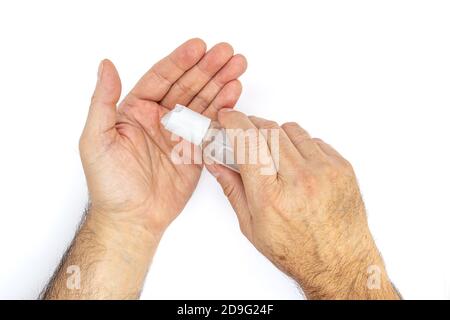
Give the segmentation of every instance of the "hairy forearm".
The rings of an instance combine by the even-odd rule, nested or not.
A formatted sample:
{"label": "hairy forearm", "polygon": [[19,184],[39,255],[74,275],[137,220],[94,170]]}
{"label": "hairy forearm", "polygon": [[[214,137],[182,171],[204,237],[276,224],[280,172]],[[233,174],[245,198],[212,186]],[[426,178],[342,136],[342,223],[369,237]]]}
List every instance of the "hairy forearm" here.
{"label": "hairy forearm", "polygon": [[121,223],[119,224],[106,219],[101,215],[94,212],[89,212],[85,220],[49,284],[42,294],[42,299],[135,299],[139,297],[146,274],[152,258],[156,250],[159,238],[154,236],[145,229]]}
{"label": "hairy forearm", "polygon": [[372,252],[368,252],[364,258],[353,262],[347,265],[341,269],[335,268],[316,274],[305,281],[304,279],[298,281],[301,285],[307,299],[322,299],[333,300],[337,299],[364,300],[394,300],[401,299],[400,295],[389,279],[383,262],[378,252],[375,247]]}

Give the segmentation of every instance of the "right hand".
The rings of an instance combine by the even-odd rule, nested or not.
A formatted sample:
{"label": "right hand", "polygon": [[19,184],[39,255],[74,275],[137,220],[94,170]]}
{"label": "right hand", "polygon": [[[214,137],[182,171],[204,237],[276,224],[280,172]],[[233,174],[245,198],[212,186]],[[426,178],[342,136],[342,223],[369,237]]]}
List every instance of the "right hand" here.
{"label": "right hand", "polygon": [[[238,144],[231,139],[235,149],[235,154],[243,151],[247,154],[257,149],[262,154],[270,154],[273,161],[275,155],[270,153],[279,150],[279,165],[272,161],[273,168],[278,168],[267,175],[267,164],[239,164],[240,175],[218,164],[208,166],[209,171],[216,177],[237,214],[242,232],[254,245],[263,254],[280,269],[292,277],[300,284],[307,298],[342,299],[386,298],[390,299],[399,298],[387,276],[383,262],[373,240],[368,227],[364,205],[352,167],[342,156],[329,145],[318,139],[313,139],[297,123],[286,123],[280,127],[274,122],[255,117],[248,117],[241,113],[233,110],[219,112],[219,121],[225,129],[243,129],[234,136],[241,139],[247,130],[256,130],[263,129],[278,130],[279,138],[278,150],[271,140],[260,136],[256,146],[248,143]],[[237,150],[238,145],[243,146],[247,150]]]}

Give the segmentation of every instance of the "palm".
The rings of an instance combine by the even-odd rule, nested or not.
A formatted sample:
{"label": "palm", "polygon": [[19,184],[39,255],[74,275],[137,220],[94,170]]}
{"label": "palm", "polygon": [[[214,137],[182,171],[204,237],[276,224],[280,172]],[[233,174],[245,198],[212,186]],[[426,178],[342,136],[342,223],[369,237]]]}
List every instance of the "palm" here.
{"label": "palm", "polygon": [[[154,214],[161,212],[169,218],[181,211],[194,189],[201,173],[201,166],[194,164],[174,164],[171,158],[172,148],[179,142],[173,139],[169,133],[159,123],[160,115],[170,111],[156,102],[137,99],[134,97],[128,96],[121,105],[119,112],[119,120],[117,126],[117,152],[116,159],[123,159],[118,165],[127,171],[122,182],[121,190],[127,191],[121,195],[128,198],[139,199],[149,204],[159,203],[159,207],[153,209]],[[167,216],[167,212],[173,213]]]}
{"label": "palm", "polygon": [[[194,164],[174,164],[171,158],[172,149],[179,142],[173,140],[170,134],[160,124],[161,115],[169,111],[177,103],[184,105],[215,120],[219,108],[234,106],[241,92],[241,84],[236,80],[246,69],[246,59],[239,55],[233,56],[232,48],[226,44],[218,44],[205,54],[205,48],[202,40],[194,39],[187,42],[156,64],[147,72],[119,105],[114,128],[108,131],[109,149],[102,156],[104,164],[100,174],[104,176],[100,181],[105,181],[100,194],[113,194],[116,203],[112,206],[125,205],[127,210],[136,207],[146,207],[154,223],[166,225],[182,210],[197,184],[201,171],[201,166]],[[120,91],[120,81],[117,76],[118,85]]]}

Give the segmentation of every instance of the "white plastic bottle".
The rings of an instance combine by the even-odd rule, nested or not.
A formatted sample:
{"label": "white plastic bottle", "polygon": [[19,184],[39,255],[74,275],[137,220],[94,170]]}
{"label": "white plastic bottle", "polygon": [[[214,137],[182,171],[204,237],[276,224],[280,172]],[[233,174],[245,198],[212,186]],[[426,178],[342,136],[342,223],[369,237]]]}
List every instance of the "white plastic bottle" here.
{"label": "white plastic bottle", "polygon": [[184,106],[177,104],[172,110],[162,117],[161,122],[165,129],[202,148],[203,156],[204,156],[233,170],[239,172],[238,166],[235,163],[233,149],[226,135],[225,129],[221,128],[218,123]]}

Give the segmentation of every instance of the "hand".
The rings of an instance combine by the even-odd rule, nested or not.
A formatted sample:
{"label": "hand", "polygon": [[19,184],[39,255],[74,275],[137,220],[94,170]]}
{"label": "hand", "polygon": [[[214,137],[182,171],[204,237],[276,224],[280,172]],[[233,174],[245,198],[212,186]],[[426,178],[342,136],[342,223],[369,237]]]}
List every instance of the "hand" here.
{"label": "hand", "polygon": [[233,55],[233,48],[227,43],[217,44],[205,54],[205,43],[199,39],[192,39],[180,46],[168,56],[157,63],[145,74],[116,109],[116,105],[121,95],[121,83],[117,72],[113,64],[107,60],[102,61],[98,73],[98,79],[85,128],[80,140],[80,152],[89,190],[91,205],[90,213],[101,219],[145,228],[158,238],[171,221],[180,213],[191,195],[199,179],[202,166],[193,164],[176,165],[171,161],[170,154],[173,147],[179,141],[172,141],[170,134],[160,125],[160,117],[177,103],[182,104],[213,119],[217,117],[217,111],[223,107],[233,107],[241,92],[241,85],[237,78],[246,70],[246,59],[241,55]]}
{"label": "hand", "polygon": [[[219,112],[219,121],[225,129],[245,129],[236,132],[237,139],[244,139],[245,130],[275,129],[262,136],[252,145],[248,141],[244,144],[245,150],[238,150],[235,142],[235,153],[248,154],[257,150],[262,155],[267,154],[271,156],[272,173],[267,174],[267,164],[239,164],[240,175],[218,164],[208,166],[209,171],[216,177],[237,214],[242,232],[253,243],[255,247],[278,267],[297,281],[308,298],[342,299],[349,298],[399,298],[387,276],[383,262],[371,236],[368,226],[363,202],[352,167],[342,156],[329,145],[319,139],[313,139],[297,123],[286,123],[280,127],[274,122],[255,117],[248,117],[237,111]],[[278,141],[269,139],[270,133],[277,133],[279,137]],[[279,150],[279,164],[274,160]]]}
{"label": "hand", "polygon": [[[171,221],[179,214],[191,195],[199,179],[202,166],[193,164],[174,164],[171,160],[171,150],[179,141],[173,141],[168,133],[160,125],[160,117],[178,103],[185,105],[214,119],[221,107],[233,107],[241,93],[241,86],[237,79],[246,69],[246,59],[240,55],[233,56],[233,49],[226,43],[218,44],[205,54],[205,44],[200,39],[192,39],[182,45],[151,68],[125,98],[121,104],[116,108],[121,92],[121,83],[114,65],[106,59],[100,64],[97,83],[85,128],[80,139],[80,152],[90,195],[91,206],[85,220],[48,285],[40,296],[45,299],[135,299],[139,297],[146,274],[162,234]],[[69,286],[68,271],[75,272],[73,286]]]}

